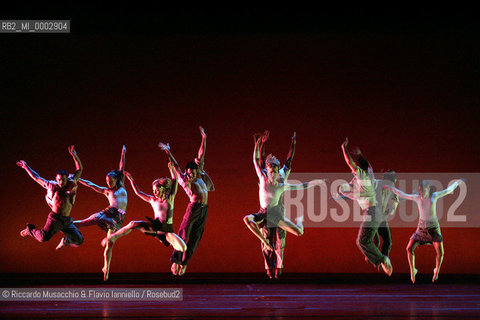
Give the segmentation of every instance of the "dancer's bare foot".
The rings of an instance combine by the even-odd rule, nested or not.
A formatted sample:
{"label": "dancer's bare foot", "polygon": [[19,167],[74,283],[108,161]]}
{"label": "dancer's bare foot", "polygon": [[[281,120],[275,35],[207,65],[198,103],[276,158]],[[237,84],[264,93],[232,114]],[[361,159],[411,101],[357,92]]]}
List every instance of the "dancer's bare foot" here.
{"label": "dancer's bare foot", "polygon": [[410,270],[411,279],[412,283],[415,283],[415,279],[416,275],[418,272],[419,271],[415,268],[412,269],[414,270]]}
{"label": "dancer's bare foot", "polygon": [[108,279],[109,277],[109,272],[105,266],[103,269],[102,267],[102,271],[104,274],[104,281],[105,283]]}
{"label": "dancer's bare foot", "polygon": [[384,262],[381,263],[382,270],[390,277],[393,271],[393,267],[389,258],[387,256],[384,261]]}
{"label": "dancer's bare foot", "polygon": [[23,237],[25,237],[29,235],[29,231],[28,227],[20,231],[20,235]]}
{"label": "dancer's bare foot", "polygon": [[172,263],[171,267],[171,271],[173,275],[178,275],[179,268],[179,264],[175,263]]}
{"label": "dancer's bare foot", "polygon": [[25,237],[29,235],[30,235],[30,230],[35,228],[36,227],[32,224],[27,224],[25,229],[24,229],[20,231],[20,235],[23,237]]}
{"label": "dancer's bare foot", "polygon": [[114,244],[115,240],[114,238],[104,237],[106,238],[102,239],[101,243],[102,247],[106,247],[107,243],[111,246]]}
{"label": "dancer's bare foot", "polygon": [[276,268],[274,269],[275,271],[275,278],[278,279],[282,273],[282,269],[280,268]]}
{"label": "dancer's bare foot", "polygon": [[267,276],[271,279],[273,278],[272,271],[272,269],[266,269]]}
{"label": "dancer's bare foot", "polygon": [[436,268],[434,268],[434,274],[432,279],[432,283],[433,283],[438,280],[439,274],[439,270]]}
{"label": "dancer's bare foot", "polygon": [[66,246],[68,245],[66,244],[64,239],[66,238],[62,238],[56,248],[56,250],[59,250]]}
{"label": "dancer's bare foot", "polygon": [[179,265],[178,277],[179,276],[181,276],[185,274],[187,267],[187,265]]}

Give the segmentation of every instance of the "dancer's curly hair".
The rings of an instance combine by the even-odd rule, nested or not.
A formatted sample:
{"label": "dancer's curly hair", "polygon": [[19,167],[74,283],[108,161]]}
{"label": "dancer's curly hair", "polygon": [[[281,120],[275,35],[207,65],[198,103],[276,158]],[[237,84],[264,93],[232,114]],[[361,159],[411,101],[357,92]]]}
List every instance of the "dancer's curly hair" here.
{"label": "dancer's curly hair", "polygon": [[266,157],[265,164],[267,165],[271,165],[280,166],[280,162],[276,157],[271,154],[270,154]]}

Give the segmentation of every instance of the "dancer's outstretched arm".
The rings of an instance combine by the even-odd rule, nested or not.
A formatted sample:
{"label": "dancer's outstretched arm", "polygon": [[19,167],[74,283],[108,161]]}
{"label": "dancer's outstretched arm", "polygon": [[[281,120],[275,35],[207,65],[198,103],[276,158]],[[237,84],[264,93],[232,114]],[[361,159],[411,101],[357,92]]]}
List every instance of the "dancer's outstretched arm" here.
{"label": "dancer's outstretched arm", "polygon": [[126,146],[124,145],[123,144],[121,156],[119,164],[119,171],[121,171],[123,173],[125,169],[126,153]]}
{"label": "dancer's outstretched arm", "polygon": [[184,178],[184,176],[178,163],[174,157],[171,151],[171,147],[170,147],[169,143],[164,143],[160,142],[158,145],[159,148],[165,151],[169,160],[174,166],[174,168],[177,173],[178,178]]}
{"label": "dancer's outstretched arm", "polygon": [[214,191],[214,185],[211,179],[204,169],[205,162],[206,144],[206,140],[207,136],[206,135],[203,127],[199,125],[199,129],[202,136],[202,141],[200,147],[198,151],[198,155],[195,161],[198,166],[199,169],[202,176],[202,179],[206,184],[208,188],[208,191]]}
{"label": "dancer's outstretched arm", "polygon": [[199,129],[201,134],[202,139],[201,144],[198,151],[197,157],[199,164],[197,163],[199,166],[200,168],[200,164],[202,166],[201,170],[203,170],[204,159],[206,151],[206,139],[207,137],[203,127],[199,125]]}
{"label": "dancer's outstretched arm", "polygon": [[348,151],[346,147],[347,147],[349,140],[348,142],[348,138],[346,138],[346,139],[342,145],[341,146],[343,153],[345,161],[350,168],[353,174],[354,173],[355,175],[356,171],[357,173],[358,167],[355,163],[352,157]]}
{"label": "dancer's outstretched arm", "polygon": [[73,158],[76,167],[76,171],[73,176],[73,181],[76,182],[80,179],[81,174],[83,170],[83,167],[79,157],[78,156],[76,151],[74,145],[70,145],[68,148],[68,150],[70,154]]}
{"label": "dancer's outstretched arm", "polygon": [[385,186],[384,184],[383,189],[390,189],[394,193],[401,198],[409,200],[414,200],[418,198],[420,196],[417,194],[408,194],[392,186],[386,185]]}
{"label": "dancer's outstretched arm", "polygon": [[451,193],[457,188],[461,181],[462,183],[463,181],[463,179],[459,179],[455,181],[450,185],[450,186],[443,190],[442,191],[434,192],[433,195],[436,198],[440,198],[445,196]]}
{"label": "dancer's outstretched arm", "polygon": [[99,186],[95,184],[90,181],[80,178],[78,181],[82,184],[86,186],[99,193],[104,194],[108,189],[109,188]]}
{"label": "dancer's outstretched arm", "polygon": [[263,136],[261,136],[261,141],[259,147],[258,157],[257,161],[259,161],[259,166],[260,164],[261,169],[265,169],[266,150],[265,145],[269,138],[269,130],[265,130],[263,134]]}
{"label": "dancer's outstretched arm", "polygon": [[299,184],[291,184],[285,183],[285,190],[301,190],[310,188],[324,184],[328,180],[326,179],[316,179],[311,181]]}
{"label": "dancer's outstretched arm", "polygon": [[32,179],[44,188],[47,188],[48,184],[48,181],[40,176],[40,175],[27,165],[27,163],[23,160],[21,160],[16,163],[19,167],[23,168]]}
{"label": "dancer's outstretched arm", "polygon": [[119,169],[118,169],[122,174],[121,176],[122,184],[124,184],[125,176],[125,170],[126,152],[126,146],[124,145],[123,144],[121,156],[119,164]]}
{"label": "dancer's outstretched arm", "polygon": [[286,176],[288,176],[287,172],[289,173],[292,167],[292,162],[295,154],[296,142],[296,132],[294,132],[291,143],[289,152],[287,156],[287,158],[284,165],[284,171]]}
{"label": "dancer's outstretched arm", "polygon": [[171,189],[169,196],[169,199],[173,202],[178,190],[178,182],[177,173],[175,170],[173,163],[169,162],[168,164],[168,168],[169,168],[172,180],[172,184]]}
{"label": "dancer's outstretched arm", "polygon": [[160,142],[158,145],[159,148],[165,151],[169,160],[173,165],[173,170],[175,171],[176,175],[176,179],[178,182],[184,189],[187,188],[187,177],[182,173],[181,169],[173,155],[171,151],[170,146],[168,143],[164,143]]}
{"label": "dancer's outstretched arm", "polygon": [[255,169],[256,172],[259,179],[265,179],[266,177],[262,170],[261,169],[259,160],[260,158],[259,154],[260,150],[259,151],[260,146],[260,142],[262,138],[260,136],[255,143],[253,155],[253,161]]}
{"label": "dancer's outstretched arm", "polygon": [[128,180],[129,180],[136,195],[143,200],[147,202],[148,202],[154,197],[152,196],[147,194],[140,190],[134,180],[133,176],[129,172],[125,171],[125,175]]}

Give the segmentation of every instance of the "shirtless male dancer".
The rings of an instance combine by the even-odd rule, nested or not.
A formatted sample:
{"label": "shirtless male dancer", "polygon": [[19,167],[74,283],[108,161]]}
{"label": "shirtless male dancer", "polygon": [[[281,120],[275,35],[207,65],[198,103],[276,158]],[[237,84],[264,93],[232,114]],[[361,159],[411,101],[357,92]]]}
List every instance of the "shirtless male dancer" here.
{"label": "shirtless male dancer", "polygon": [[47,190],[46,201],[51,209],[43,229],[39,230],[32,224],[27,223],[27,227],[20,232],[21,237],[31,236],[41,243],[50,240],[54,234],[60,231],[66,236],[61,241],[62,246],[78,246],[82,244],[84,240],[83,236],[73,224],[70,214],[74,204],[77,190],[77,182],[82,172],[83,168],[80,160],[72,144],[68,150],[74,161],[76,168],[76,172],[69,178],[68,173],[64,170],[58,171],[54,181],[49,181],[43,178],[26,164],[24,160],[17,161],[17,165],[25,170],[32,179]]}
{"label": "shirtless male dancer", "polygon": [[447,188],[441,191],[434,192],[430,181],[426,180],[422,181],[418,189],[418,193],[412,194],[407,194],[400,190],[392,186],[385,186],[382,188],[390,189],[401,198],[409,200],[415,201],[418,207],[419,213],[419,219],[417,229],[410,239],[406,248],[410,271],[411,281],[415,284],[415,277],[418,271],[415,267],[415,258],[414,251],[418,245],[433,245],[436,252],[436,265],[432,280],[433,283],[438,279],[441,265],[442,265],[444,253],[443,240],[436,212],[436,206],[437,200],[453,192],[464,179],[459,179],[454,182]]}
{"label": "shirtless male dancer", "polygon": [[[273,252],[261,242],[261,248],[264,259],[267,276],[271,279],[274,277],[278,279],[282,272],[284,251],[285,245],[286,231],[280,228],[267,226],[265,222],[260,229],[263,235],[269,242],[274,249]],[[294,132],[291,143],[289,152],[284,165],[279,171],[279,182],[284,182],[287,180],[290,173],[296,145],[296,133]],[[258,159],[261,168],[266,174],[265,162],[266,156],[265,145],[269,137],[269,132],[267,129],[264,133],[261,139],[260,146],[260,159]],[[283,207],[283,195],[279,198],[279,205]],[[258,140],[258,135],[254,135],[254,141]]]}
{"label": "shirtless male dancer", "polygon": [[155,215],[154,219],[147,217],[148,221],[132,221],[124,227],[114,233],[111,234],[102,241],[103,246],[112,241],[111,245],[119,238],[128,234],[135,229],[140,231],[147,235],[152,236],[163,243],[167,246],[172,245],[174,249],[183,252],[187,249],[183,240],[173,232],[173,217],[174,201],[178,186],[176,174],[173,168],[173,163],[168,163],[172,179],[166,178],[157,179],[152,183],[153,191],[153,196],[145,193],[140,190],[135,182],[133,177],[129,172],[125,172],[125,175],[129,180],[135,193],[138,197],[151,205]]}
{"label": "shirtless male dancer", "polygon": [[[100,212],[92,214],[91,216],[83,220],[74,221],[75,226],[82,227],[96,225],[106,232],[108,237],[112,233],[120,229],[125,218],[127,203],[127,193],[124,187],[124,176],[126,147],[123,146],[118,170],[113,170],[106,175],[106,182],[108,187],[101,187],[87,180],[80,179],[79,182],[97,192],[106,196],[109,202],[109,206]],[[113,247],[113,243],[107,243],[104,252],[104,266],[102,270],[104,274],[104,281],[108,280]]]}
{"label": "shirtless male dancer", "polygon": [[324,180],[319,179],[300,184],[289,184],[285,182],[280,182],[279,175],[279,162],[277,158],[271,155],[267,156],[265,163],[266,168],[266,172],[261,169],[258,159],[260,158],[259,153],[261,137],[256,140],[253,155],[253,161],[256,172],[259,179],[259,197],[261,209],[258,213],[248,215],[244,217],[244,222],[252,233],[259,238],[265,247],[269,250],[275,250],[259,228],[265,224],[270,227],[278,227],[297,236],[302,236],[304,232],[303,223],[303,216],[297,217],[297,225],[284,216],[283,206],[279,205],[279,200],[283,193],[288,190],[297,190],[310,188],[324,183]]}
{"label": "shirtless male dancer", "polygon": [[372,167],[365,157],[363,156],[358,148],[354,152],[355,160],[347,149],[348,139],[341,145],[345,161],[354,175],[352,182],[354,195],[354,198],[360,206],[365,216],[365,218],[360,227],[356,242],[358,247],[365,257],[377,268],[380,266],[385,273],[390,276],[393,270],[389,257],[381,253],[377,246],[372,241],[377,233],[379,226],[384,219],[384,214],[377,209],[377,203],[375,189],[375,179]]}
{"label": "shirtless male dancer", "polygon": [[182,172],[170,149],[169,144],[159,143],[159,147],[165,151],[176,173],[179,183],[183,188],[190,200],[183,218],[178,234],[183,239],[187,246],[186,252],[175,250],[171,257],[172,264],[171,269],[172,273],[179,276],[184,275],[189,261],[197,248],[203,234],[207,217],[208,209],[208,192],[215,190],[212,180],[204,170],[204,160],[206,148],[206,135],[204,129],[200,125],[199,129],[202,137],[202,141],[195,162],[187,162],[185,174]]}

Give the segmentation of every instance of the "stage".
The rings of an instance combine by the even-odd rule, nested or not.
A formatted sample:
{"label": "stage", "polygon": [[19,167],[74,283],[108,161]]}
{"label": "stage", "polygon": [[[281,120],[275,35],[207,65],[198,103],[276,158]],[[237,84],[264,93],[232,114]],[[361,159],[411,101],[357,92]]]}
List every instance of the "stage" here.
{"label": "stage", "polygon": [[[0,319],[144,318],[149,319],[231,319],[260,318],[329,319],[480,318],[480,223],[478,217],[480,130],[478,122],[480,59],[480,21],[474,11],[433,8],[426,12],[408,7],[374,13],[368,10],[311,10],[242,8],[219,10],[170,9],[162,3],[150,8],[120,2],[113,6],[79,3],[73,6],[20,5],[19,9],[2,8],[4,18],[13,19],[68,19],[72,26],[69,34],[3,34],[2,39],[2,85],[0,127],[3,131],[0,178],[2,195],[0,263]],[[149,192],[154,179],[171,176],[168,168],[169,158],[158,147],[159,142],[168,143],[181,168],[196,157],[201,143],[200,124],[209,137],[204,166],[216,189],[208,195],[208,218],[203,236],[183,278],[169,275],[171,249],[136,231],[115,243],[109,282],[103,283],[104,248],[100,244],[106,233],[96,226],[80,228],[85,241],[80,247],[55,250],[62,236],[60,232],[43,244],[18,234],[29,223],[42,227],[51,208],[45,201],[45,190],[16,164],[22,159],[44,179],[55,179],[57,170],[77,171],[67,146],[74,145],[84,169],[80,177],[105,187],[105,174],[117,168],[123,144],[127,149],[125,169],[134,176],[139,189]],[[395,267],[392,277],[373,270],[355,244],[361,222],[354,203],[337,199],[338,186],[353,179],[340,147],[346,138],[368,158],[378,180],[387,169],[398,172],[398,187],[408,193],[416,192],[422,178],[436,180],[441,191],[452,179],[467,178],[467,184],[441,200],[436,208],[444,243],[445,256],[438,283],[431,283],[436,251],[427,245],[416,249],[417,283],[411,285],[405,247],[417,226],[416,203],[403,200],[393,217],[401,222],[391,226],[393,245],[388,255]],[[285,274],[278,280],[269,280],[264,273],[259,241],[244,224],[243,217],[259,210],[259,178],[252,162],[253,134],[270,131],[265,154],[273,153],[283,165],[295,134],[296,147],[291,174],[307,174],[306,178],[330,178],[326,186],[311,188],[303,194],[308,205],[298,202],[296,216],[304,215],[305,233],[301,236],[287,235],[284,259]],[[182,301],[34,301],[8,301],[8,288],[61,289],[181,288]],[[84,219],[111,204],[101,195],[80,184],[71,216],[73,220]],[[152,208],[126,183],[128,198],[126,224],[153,215]],[[179,188],[174,204],[173,229],[178,231],[191,197]]]}
{"label": "stage", "polygon": [[417,284],[411,285],[407,274],[395,274],[390,278],[380,274],[287,274],[278,280],[270,280],[261,274],[191,274],[181,278],[176,278],[167,274],[112,274],[110,281],[104,284],[100,279],[101,274],[31,274],[27,275],[11,274],[2,276],[2,288],[91,288],[95,289],[116,288],[183,288],[183,301],[58,301],[42,302],[36,301],[2,302],[0,314],[1,318],[51,319],[56,318],[120,318],[124,319],[137,318],[219,319],[232,318],[317,318],[317,317],[350,319],[355,318],[424,318],[439,319],[480,317],[480,289],[478,276],[458,275],[446,274],[441,276],[438,283],[433,284],[429,282],[431,276],[426,274],[417,276]]}

